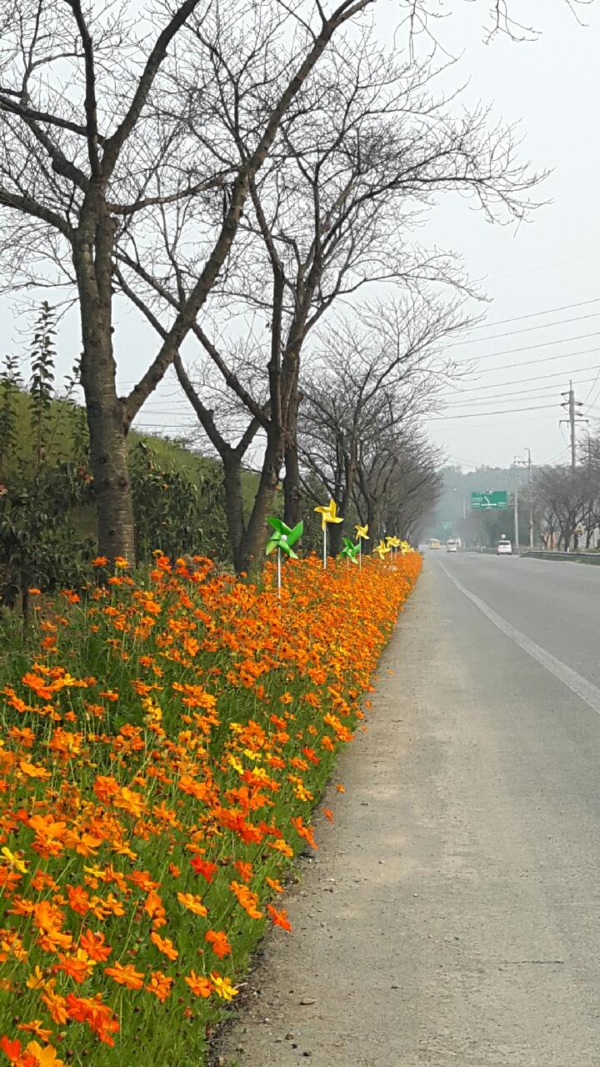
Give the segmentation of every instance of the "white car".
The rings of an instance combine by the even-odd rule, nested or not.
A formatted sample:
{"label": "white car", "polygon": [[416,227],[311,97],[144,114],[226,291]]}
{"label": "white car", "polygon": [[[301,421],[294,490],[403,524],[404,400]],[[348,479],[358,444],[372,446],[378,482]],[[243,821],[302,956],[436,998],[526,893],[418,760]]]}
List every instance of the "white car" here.
{"label": "white car", "polygon": [[512,555],[512,544],[508,539],[503,539],[498,542],[496,550],[496,554],[508,554]]}
{"label": "white car", "polygon": [[456,540],[449,540],[446,544],[446,552],[458,552],[458,544]]}

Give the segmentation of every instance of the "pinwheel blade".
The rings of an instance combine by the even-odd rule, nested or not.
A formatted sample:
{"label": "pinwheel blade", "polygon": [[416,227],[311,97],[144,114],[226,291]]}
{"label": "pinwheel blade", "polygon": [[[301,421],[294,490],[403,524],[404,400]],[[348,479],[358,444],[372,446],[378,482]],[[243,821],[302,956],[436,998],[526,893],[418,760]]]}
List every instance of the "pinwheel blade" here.
{"label": "pinwheel blade", "polygon": [[303,519],[292,529],[288,531],[288,543],[292,545],[302,536],[304,528]]}

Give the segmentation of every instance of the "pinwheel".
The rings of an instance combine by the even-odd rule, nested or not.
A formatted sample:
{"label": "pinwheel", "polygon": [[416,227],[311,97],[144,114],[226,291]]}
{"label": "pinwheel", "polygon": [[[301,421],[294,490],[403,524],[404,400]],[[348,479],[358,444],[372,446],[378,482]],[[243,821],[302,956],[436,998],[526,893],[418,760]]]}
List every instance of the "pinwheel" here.
{"label": "pinwheel", "polygon": [[379,544],[374,548],[374,552],[378,553],[381,560],[391,551],[391,547],[389,546],[381,539]]}
{"label": "pinwheel", "polygon": [[266,545],[266,555],[277,549],[277,574],[278,598],[281,594],[281,553],[283,552],[289,557],[295,559],[299,558],[292,547],[303,534],[303,521],[299,522],[294,528],[290,528],[278,517],[269,517],[266,522],[274,529]]}
{"label": "pinwheel", "polygon": [[323,564],[325,570],[327,566],[327,525],[330,523],[339,523],[343,522],[343,517],[337,515],[337,503],[331,498],[328,506],[317,506],[313,510],[321,515],[323,535]]}
{"label": "pinwheel", "polygon": [[369,540],[368,531],[369,527],[367,523],[364,526],[356,525],[355,528],[357,538],[359,546],[359,558],[358,562],[360,567],[362,567],[362,540],[364,539]]}
{"label": "pinwheel", "polygon": [[358,566],[357,554],[359,554],[361,542],[360,541],[355,544],[352,542],[351,538],[344,536],[343,539],[344,546],[339,555],[346,558],[348,564],[351,562]]}
{"label": "pinwheel", "polygon": [[398,548],[400,544],[400,539],[396,536],[386,535],[386,542],[388,549],[390,549],[392,553],[392,559],[395,559],[396,553]]}

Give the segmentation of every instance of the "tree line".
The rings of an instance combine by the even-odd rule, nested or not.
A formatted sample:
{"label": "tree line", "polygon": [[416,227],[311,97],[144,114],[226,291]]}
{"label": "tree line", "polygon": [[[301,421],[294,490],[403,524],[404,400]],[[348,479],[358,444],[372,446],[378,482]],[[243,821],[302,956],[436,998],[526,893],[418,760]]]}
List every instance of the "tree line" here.
{"label": "tree line", "polygon": [[[382,45],[370,10],[377,0],[343,0],[329,9],[318,0],[305,0],[291,9],[280,0],[146,4],[133,15],[124,1],[91,4],[76,0],[17,0],[0,15],[0,270],[4,292],[43,285],[63,288],[79,308],[82,354],[80,369],[89,439],[89,459],[101,556],[136,559],[134,504],[127,441],[133,421],[173,367],[205,444],[222,461],[228,540],[236,570],[245,570],[263,554],[266,520],[283,481],[284,521],[295,525],[306,500],[326,490],[379,530],[396,523],[406,535],[435,490],[437,459],[418,422],[437,402],[438,387],[459,371],[443,358],[443,341],[467,324],[462,303],[472,292],[457,256],[418,244],[417,229],[441,197],[467,197],[489,222],[526,217],[539,176],[520,156],[517,134],[482,106],[467,109],[455,93],[443,93],[444,70],[435,51],[418,58],[412,33],[432,20],[427,3],[400,3],[398,37]],[[129,365],[115,332],[124,300],[151,325],[156,342],[137,381],[123,397],[117,390],[117,370]],[[252,504],[243,501],[243,471],[256,463],[260,468]],[[511,32],[504,3],[496,30]]]}

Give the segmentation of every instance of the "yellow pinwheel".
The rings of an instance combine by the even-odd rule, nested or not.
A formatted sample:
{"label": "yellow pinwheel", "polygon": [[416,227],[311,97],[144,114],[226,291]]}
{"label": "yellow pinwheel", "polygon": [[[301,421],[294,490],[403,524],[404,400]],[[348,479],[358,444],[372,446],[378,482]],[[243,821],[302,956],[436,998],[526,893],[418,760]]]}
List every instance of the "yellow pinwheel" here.
{"label": "yellow pinwheel", "polygon": [[343,522],[343,517],[337,515],[337,503],[331,498],[328,506],[318,506],[314,508],[314,511],[321,514],[322,530],[325,531],[328,523],[339,523]]}
{"label": "yellow pinwheel", "polygon": [[355,528],[357,540],[359,547],[358,559],[359,567],[362,568],[362,540],[364,539],[369,540],[368,531],[369,527],[366,523],[364,526],[356,525]]}
{"label": "yellow pinwheel", "polygon": [[382,561],[386,555],[391,551],[391,547],[389,546],[381,539],[379,544],[375,547],[373,551],[377,553]]}
{"label": "yellow pinwheel", "polygon": [[323,568],[327,569],[327,527],[329,523],[339,523],[343,522],[343,517],[337,515],[337,503],[331,498],[328,506],[317,506],[313,510],[321,515],[323,538]]}

